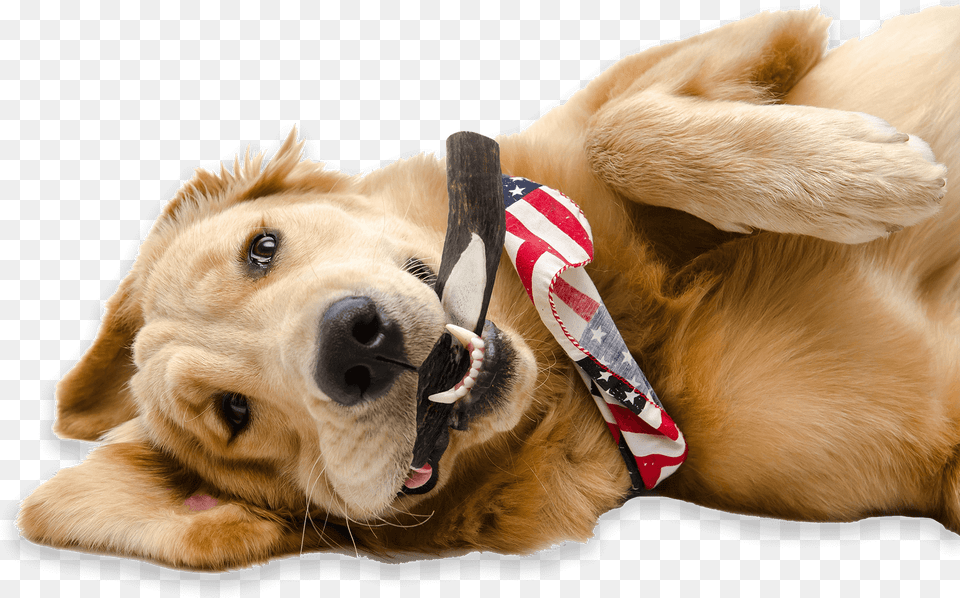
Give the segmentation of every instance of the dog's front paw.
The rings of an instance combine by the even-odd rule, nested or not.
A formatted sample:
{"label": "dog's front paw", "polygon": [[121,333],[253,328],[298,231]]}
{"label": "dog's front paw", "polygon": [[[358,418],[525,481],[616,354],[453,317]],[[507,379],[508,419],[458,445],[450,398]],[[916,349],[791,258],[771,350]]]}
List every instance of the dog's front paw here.
{"label": "dog's front paw", "polygon": [[786,104],[758,106],[740,102],[710,102],[649,91],[602,108],[589,128],[585,147],[589,164],[598,178],[622,195],[638,202],[686,211],[725,231],[744,232],[756,230],[808,235],[844,243],[863,243],[916,223],[935,214],[945,191],[945,168],[936,162],[926,142],[901,133],[879,118],[855,112]]}
{"label": "dog's front paw", "polygon": [[810,233],[829,239],[849,243],[867,242],[915,224],[936,214],[946,190],[946,168],[937,162],[929,145],[918,137],[899,132],[887,122],[874,116],[861,113],[837,113],[831,137],[823,148],[824,171],[829,173],[834,182],[811,194],[819,196],[825,211]]}

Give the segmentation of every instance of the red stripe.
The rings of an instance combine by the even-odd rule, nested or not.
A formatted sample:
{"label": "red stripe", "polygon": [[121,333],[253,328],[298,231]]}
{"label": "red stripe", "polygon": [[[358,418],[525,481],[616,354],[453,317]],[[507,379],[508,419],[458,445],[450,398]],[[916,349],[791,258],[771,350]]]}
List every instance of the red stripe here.
{"label": "red stripe", "polygon": [[[672,419],[666,412],[661,412],[661,424],[659,428],[654,428],[648,424],[630,410],[622,405],[608,403],[609,406],[621,430],[629,432],[648,434],[662,435],[675,442],[679,437],[679,431]],[[656,408],[654,405],[649,408]]]}
{"label": "red stripe", "polygon": [[626,432],[654,435],[662,435],[659,431],[648,424],[627,408],[618,404],[607,403],[620,429]]}
{"label": "red stripe", "polygon": [[554,293],[579,316],[588,323],[601,305],[600,304],[565,281],[562,277],[558,277],[553,286]]}
{"label": "red stripe", "polygon": [[679,431],[672,419],[664,411],[662,414],[661,424],[658,430],[663,435],[672,440],[677,440],[679,437]]}
{"label": "red stripe", "polygon": [[524,200],[541,213],[582,248],[592,257],[592,243],[589,235],[576,217],[555,198],[540,187],[525,196]]}
{"label": "red stripe", "polygon": [[526,228],[516,216],[507,210],[505,215],[507,231],[523,240],[517,250],[517,254],[514,261],[519,276],[531,299],[533,301],[532,284],[532,276],[534,267],[544,253],[549,253],[563,259],[551,246]]}
{"label": "red stripe", "polygon": [[641,476],[647,489],[653,489],[659,480],[663,467],[680,465],[684,461],[687,455],[687,450],[685,449],[683,455],[676,457],[670,457],[658,454],[653,454],[642,457],[635,457],[636,462]]}
{"label": "red stripe", "polygon": [[607,425],[616,443],[619,443],[621,434],[619,428],[615,424],[607,422]]}
{"label": "red stripe", "polygon": [[[662,468],[681,464],[685,459],[689,448],[685,446],[683,454],[676,457],[655,453],[639,457],[634,457],[645,486],[649,489],[655,487],[660,477]],[[628,409],[619,405],[607,403],[621,431],[636,433],[656,435],[661,435],[661,433],[645,422]],[[673,425],[669,418],[664,414],[663,419]],[[619,434],[614,434],[615,438],[619,439]],[[608,427],[613,427],[609,423]]]}

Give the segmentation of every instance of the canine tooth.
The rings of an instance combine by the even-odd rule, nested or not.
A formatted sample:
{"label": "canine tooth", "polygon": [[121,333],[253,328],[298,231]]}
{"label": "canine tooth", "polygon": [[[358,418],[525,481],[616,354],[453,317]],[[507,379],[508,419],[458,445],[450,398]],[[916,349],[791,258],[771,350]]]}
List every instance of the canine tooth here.
{"label": "canine tooth", "polygon": [[482,342],[474,333],[459,326],[452,324],[447,324],[446,327],[449,332],[465,347],[467,347],[476,340],[480,340]]}
{"label": "canine tooth", "polygon": [[449,404],[456,402],[458,398],[462,398],[457,396],[455,390],[451,389],[444,392],[438,393],[428,396],[428,400],[438,403]]}

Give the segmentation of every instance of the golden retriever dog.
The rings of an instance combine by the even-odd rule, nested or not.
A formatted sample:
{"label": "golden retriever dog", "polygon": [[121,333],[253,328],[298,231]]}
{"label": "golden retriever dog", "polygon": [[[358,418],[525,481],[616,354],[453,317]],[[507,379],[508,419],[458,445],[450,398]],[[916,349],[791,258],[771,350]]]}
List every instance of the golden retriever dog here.
{"label": "golden retriever dog", "polygon": [[[874,35],[825,54],[827,20],[816,11],[766,13],[624,59],[522,133],[499,139],[502,171],[556,188],[578,203],[592,226],[597,256],[587,269],[627,345],[687,441],[687,461],[654,489],[655,494],[731,511],[802,520],[847,521],[879,514],[924,515],[960,532],[960,196],[946,188],[946,174],[960,159],[960,8],[895,19]],[[447,224],[446,165],[430,155],[404,160],[363,176],[347,176],[302,160],[294,132],[268,162],[246,156],[218,174],[199,171],[164,209],[107,309],[97,339],[57,388],[57,435],[101,443],[80,465],[63,469],[24,500],[17,523],[26,539],[51,546],[129,556],[185,569],[223,570],[317,549],[380,556],[458,554],[475,550],[522,553],[589,536],[599,516],[631,497],[629,472],[585,386],[536,313],[507,256],[502,258],[486,317],[497,329],[472,400],[455,404],[429,468],[411,469],[418,432],[418,371],[449,320],[434,288]],[[357,356],[332,339],[336,328],[381,351]]]}

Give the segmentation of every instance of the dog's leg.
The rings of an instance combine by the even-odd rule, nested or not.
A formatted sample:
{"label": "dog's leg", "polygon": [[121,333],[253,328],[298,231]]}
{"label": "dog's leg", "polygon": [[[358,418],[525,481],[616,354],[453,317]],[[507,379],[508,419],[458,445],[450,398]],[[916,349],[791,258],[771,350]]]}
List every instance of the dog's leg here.
{"label": "dog's leg", "polygon": [[728,231],[746,232],[756,229],[805,234],[848,243],[864,242],[916,223],[936,213],[944,193],[945,168],[937,163],[923,140],[900,133],[878,118],[858,113],[791,105],[758,105],[740,101],[715,101],[681,96],[653,87],[606,104],[595,116],[586,141],[587,158],[598,177],[623,196],[639,202],[684,210]]}
{"label": "dog's leg", "polygon": [[755,228],[813,235],[844,242],[865,242],[934,214],[942,189],[943,170],[934,164],[924,143],[898,133],[882,121],[864,115],[778,104],[823,56],[828,21],[815,10],[761,14],[678,43],[663,46],[626,58],[610,68],[563,106],[532,126],[527,137],[538,144],[548,143],[552,170],[561,181],[565,172],[588,167],[606,187],[633,201],[683,210],[726,230],[747,231]]}
{"label": "dog's leg", "polygon": [[724,230],[743,232],[757,229],[806,234],[844,242],[863,242],[915,223],[937,212],[945,171],[935,163],[924,142],[899,133],[880,120],[859,114],[778,104],[824,55],[828,21],[815,10],[761,14],[675,44],[664,45],[623,59],[594,80],[562,107],[550,112],[522,134],[501,143],[531,146],[505,150],[504,169],[548,180],[584,201],[596,193],[567,173],[591,170],[604,188],[632,201],[687,211]]}

